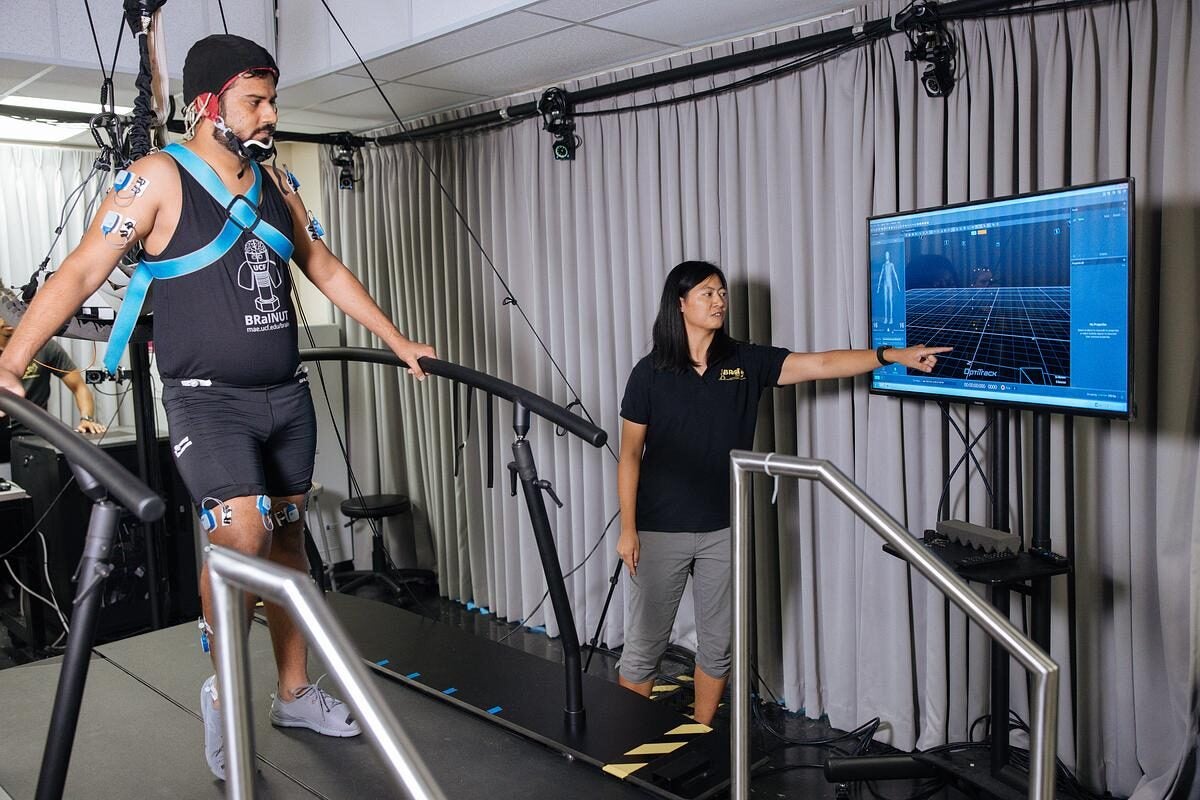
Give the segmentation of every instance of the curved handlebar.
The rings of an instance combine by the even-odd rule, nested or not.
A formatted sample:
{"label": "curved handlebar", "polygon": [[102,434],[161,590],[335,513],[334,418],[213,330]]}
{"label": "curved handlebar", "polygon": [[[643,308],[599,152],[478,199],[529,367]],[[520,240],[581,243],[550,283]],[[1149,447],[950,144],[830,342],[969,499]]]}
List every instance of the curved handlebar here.
{"label": "curved handlebar", "polygon": [[15,419],[59,449],[68,461],[83,469],[102,485],[120,504],[146,523],[160,519],[165,510],[165,503],[158,495],[103,450],[80,437],[69,427],[30,401],[0,388],[0,410]]}
{"label": "curved handlebar", "polygon": [[[595,447],[602,447],[607,441],[607,432],[588,421],[577,416],[550,400],[499,378],[453,363],[424,356],[419,362],[421,369],[428,373],[472,386],[515,403],[519,402],[533,413],[572,433]],[[381,349],[338,347],[301,349],[300,356],[302,361],[351,361],[384,364],[407,368],[406,364],[390,351]]]}

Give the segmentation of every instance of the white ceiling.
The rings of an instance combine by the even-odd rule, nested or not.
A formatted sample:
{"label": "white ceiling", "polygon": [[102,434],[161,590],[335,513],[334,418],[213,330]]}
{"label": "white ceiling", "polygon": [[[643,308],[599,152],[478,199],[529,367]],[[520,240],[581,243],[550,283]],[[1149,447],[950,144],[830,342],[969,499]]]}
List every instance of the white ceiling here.
{"label": "white ceiling", "polygon": [[[849,0],[504,0],[327,0],[398,113],[406,120],[675,54],[688,49],[819,18],[851,7]],[[393,117],[318,0],[278,0],[281,129],[306,132],[361,131],[390,123]],[[78,0],[39,0],[50,7],[0,29],[0,93],[94,101],[101,80],[87,19]],[[221,29],[218,0],[176,0],[165,7],[170,72],[177,78],[183,55],[192,40]],[[225,4],[231,31],[269,42],[269,0],[228,0]],[[119,0],[92,0],[101,51],[109,61],[116,43]],[[135,63],[131,39],[126,32],[116,77],[118,104],[132,104]],[[848,10],[829,25],[841,28],[859,20]],[[70,143],[90,143],[85,133]]]}

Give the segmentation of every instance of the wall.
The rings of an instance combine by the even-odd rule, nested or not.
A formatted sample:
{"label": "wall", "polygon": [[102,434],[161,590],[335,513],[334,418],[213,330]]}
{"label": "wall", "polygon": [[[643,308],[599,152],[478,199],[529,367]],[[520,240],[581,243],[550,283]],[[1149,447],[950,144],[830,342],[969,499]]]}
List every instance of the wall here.
{"label": "wall", "polygon": [[[320,189],[320,164],[321,151],[318,145],[300,143],[279,143],[276,164],[288,168],[300,183],[300,194],[306,206],[327,230],[328,225],[322,193]],[[313,326],[334,322],[333,306],[292,264],[293,279],[297,288],[305,316]]]}

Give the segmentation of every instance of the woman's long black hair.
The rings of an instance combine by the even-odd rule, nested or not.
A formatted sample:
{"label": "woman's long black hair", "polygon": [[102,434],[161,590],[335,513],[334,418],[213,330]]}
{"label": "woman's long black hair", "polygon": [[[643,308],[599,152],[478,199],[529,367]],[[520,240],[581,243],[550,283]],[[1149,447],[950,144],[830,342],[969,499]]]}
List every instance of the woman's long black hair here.
{"label": "woman's long black hair", "polygon": [[[685,328],[679,301],[692,289],[713,275],[718,276],[723,288],[727,288],[727,281],[721,269],[715,265],[704,261],[684,261],[673,268],[666,279],[661,298],[659,311],[652,329],[652,345],[651,357],[654,368],[661,371],[684,372],[697,366],[691,357]],[[707,353],[707,363],[711,364],[733,353],[735,342],[728,334],[724,326],[716,331]]]}

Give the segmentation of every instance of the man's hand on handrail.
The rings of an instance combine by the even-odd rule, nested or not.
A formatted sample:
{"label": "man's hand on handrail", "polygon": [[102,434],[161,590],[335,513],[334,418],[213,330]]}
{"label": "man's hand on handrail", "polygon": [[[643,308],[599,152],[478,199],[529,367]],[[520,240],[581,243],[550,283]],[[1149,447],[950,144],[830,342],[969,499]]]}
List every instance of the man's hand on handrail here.
{"label": "man's hand on handrail", "polygon": [[408,373],[420,381],[425,380],[426,374],[419,365],[419,358],[427,357],[437,358],[434,348],[426,344],[405,339],[405,340],[392,346],[392,351],[408,366]]}
{"label": "man's hand on handrail", "polygon": [[[0,365],[0,389],[5,389],[20,397],[25,397],[25,390],[20,376],[8,369]],[[0,417],[5,417],[4,412],[0,409]]]}

